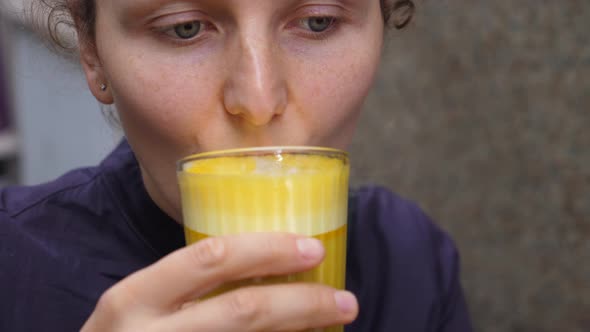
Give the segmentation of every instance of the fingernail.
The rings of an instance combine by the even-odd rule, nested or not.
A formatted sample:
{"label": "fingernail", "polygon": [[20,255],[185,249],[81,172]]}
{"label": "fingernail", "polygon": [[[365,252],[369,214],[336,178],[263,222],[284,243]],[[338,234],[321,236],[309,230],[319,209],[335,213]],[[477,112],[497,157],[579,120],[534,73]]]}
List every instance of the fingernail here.
{"label": "fingernail", "polygon": [[323,247],[320,241],[316,239],[310,238],[302,238],[297,240],[297,247],[300,253],[304,258],[309,259],[315,259],[321,256],[323,252]]}
{"label": "fingernail", "polygon": [[338,308],[341,312],[345,313],[349,313],[355,311],[357,306],[357,302],[355,296],[349,292],[345,291],[337,291],[334,295],[335,301]]}

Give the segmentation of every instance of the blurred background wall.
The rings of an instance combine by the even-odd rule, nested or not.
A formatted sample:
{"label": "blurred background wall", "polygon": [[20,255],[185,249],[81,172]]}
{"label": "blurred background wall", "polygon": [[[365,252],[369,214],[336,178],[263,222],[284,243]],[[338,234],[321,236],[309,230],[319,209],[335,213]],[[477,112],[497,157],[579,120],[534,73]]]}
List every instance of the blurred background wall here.
{"label": "blurred background wall", "polygon": [[54,178],[75,167],[94,165],[102,159],[118,141],[121,135],[117,129],[109,126],[98,105],[88,88],[79,65],[52,51],[48,43],[32,33],[29,29],[22,26],[16,16],[18,10],[16,6],[7,6],[5,0],[0,0],[3,17],[0,24],[6,76],[3,80],[11,93],[10,99],[11,109],[10,123],[8,128],[0,128],[0,166],[0,184],[5,183],[37,184]]}
{"label": "blurred background wall", "polygon": [[[352,148],[354,167],[353,183],[380,183],[416,201],[453,236],[462,253],[463,281],[477,331],[540,332],[549,331],[590,332],[590,60],[590,1],[586,0],[452,0],[417,0],[417,14],[411,26],[403,32],[390,31],[383,66]],[[11,54],[8,69],[13,94],[15,118],[12,125],[19,149],[14,152],[20,183],[36,183],[47,180],[74,166],[93,164],[102,158],[118,139],[117,131],[110,128],[90,94],[78,68],[48,51],[30,32],[11,23],[4,50]]]}
{"label": "blurred background wall", "polygon": [[412,26],[404,32],[391,32],[381,75],[371,97],[353,148],[356,181],[381,183],[418,202],[453,236],[461,250],[464,283],[477,330],[484,332],[502,331],[525,332],[562,331],[575,332],[590,331],[590,0],[494,0],[418,0],[417,16]]}

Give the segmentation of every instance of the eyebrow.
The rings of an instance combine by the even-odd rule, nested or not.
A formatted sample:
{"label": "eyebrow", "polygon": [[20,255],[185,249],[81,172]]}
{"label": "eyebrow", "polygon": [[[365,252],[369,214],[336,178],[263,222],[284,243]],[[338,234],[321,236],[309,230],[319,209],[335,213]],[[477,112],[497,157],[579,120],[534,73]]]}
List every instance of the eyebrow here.
{"label": "eyebrow", "polygon": [[[251,1],[249,0],[126,0],[111,0],[111,3],[115,3],[120,6],[119,17],[122,22],[131,17],[145,17],[148,13],[153,12],[160,8],[164,8],[168,6],[181,5],[200,5],[209,9],[221,9],[231,7],[230,3],[236,1]],[[365,7],[368,1],[379,1],[377,0],[331,0],[326,4],[339,4],[344,7],[352,9]],[[320,4],[311,0],[267,0],[265,1],[281,2],[280,6],[286,8],[297,5],[298,3],[305,4],[309,2],[309,4]]]}
{"label": "eyebrow", "polygon": [[[219,6],[221,2],[235,1],[237,0],[186,0],[182,1],[174,0],[130,0],[126,1],[122,0],[112,0],[112,1],[123,5],[123,9],[130,9],[143,7],[146,8],[153,8],[161,6],[167,3],[192,4],[216,5]],[[358,5],[358,3],[366,2],[368,0],[332,0],[332,1],[341,3],[345,5]],[[279,2],[287,2],[287,3],[304,2],[308,0],[268,0],[266,1]],[[238,0],[241,1],[250,1],[248,0]],[[369,0],[372,1],[379,1],[377,0]]]}

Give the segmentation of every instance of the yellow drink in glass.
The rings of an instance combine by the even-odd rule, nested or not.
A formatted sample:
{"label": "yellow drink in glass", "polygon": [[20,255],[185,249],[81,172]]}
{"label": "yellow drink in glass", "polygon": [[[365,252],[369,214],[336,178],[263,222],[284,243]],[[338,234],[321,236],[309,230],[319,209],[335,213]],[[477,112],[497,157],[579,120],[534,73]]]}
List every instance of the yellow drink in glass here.
{"label": "yellow drink in glass", "polygon": [[[189,157],[179,162],[178,176],[181,193],[186,240],[188,245],[207,237],[250,232],[288,232],[314,237],[323,242],[326,250],[325,260],[316,268],[310,271],[282,277],[273,277],[260,280],[246,280],[227,285],[208,295],[213,296],[241,286],[264,283],[305,282],[316,282],[342,289],[345,285],[349,163],[347,153],[332,149],[304,147],[269,147],[211,152]],[[342,332],[342,326],[322,330],[328,332]]]}

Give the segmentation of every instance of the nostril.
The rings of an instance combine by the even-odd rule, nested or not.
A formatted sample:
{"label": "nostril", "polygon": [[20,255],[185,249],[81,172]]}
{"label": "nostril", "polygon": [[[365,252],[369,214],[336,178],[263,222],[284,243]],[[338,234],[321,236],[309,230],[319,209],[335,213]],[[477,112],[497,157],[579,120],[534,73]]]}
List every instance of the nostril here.
{"label": "nostril", "polygon": [[[278,116],[284,114],[287,104],[287,100],[280,93],[268,94],[265,95],[253,93],[247,94],[226,95],[224,108],[227,112],[232,115],[240,118],[254,126],[263,126],[269,123]],[[231,98],[233,97],[241,97],[239,98]]]}
{"label": "nostril", "polygon": [[281,115],[285,113],[285,109],[288,103],[288,91],[286,83],[280,76],[278,71],[243,71],[235,71],[228,79],[223,88],[223,101],[225,109],[228,113],[254,126],[263,126],[275,119],[277,115]]}
{"label": "nostril", "polygon": [[243,113],[243,118],[250,124],[256,127],[261,127],[267,125],[273,121],[277,115],[276,113],[272,113],[256,114],[255,114],[251,112],[247,113]]}
{"label": "nostril", "polygon": [[225,109],[228,113],[232,115],[237,116],[243,113],[238,107],[225,107]]}

